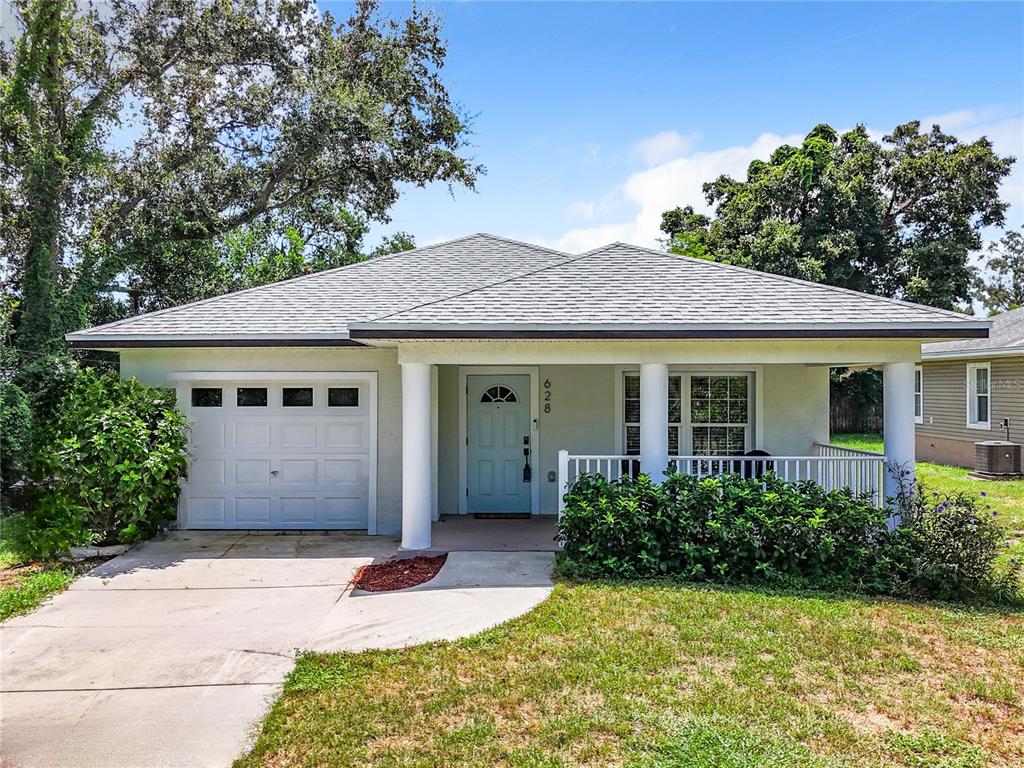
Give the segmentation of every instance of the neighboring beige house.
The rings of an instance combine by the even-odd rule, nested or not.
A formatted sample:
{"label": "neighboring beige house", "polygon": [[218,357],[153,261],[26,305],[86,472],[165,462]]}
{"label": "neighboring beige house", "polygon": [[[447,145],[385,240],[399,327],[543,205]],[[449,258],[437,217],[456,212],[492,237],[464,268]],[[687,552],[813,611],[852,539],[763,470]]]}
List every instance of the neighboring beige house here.
{"label": "neighboring beige house", "polygon": [[[601,472],[610,477],[642,469],[658,479],[667,466],[698,474],[771,469],[787,480],[811,480],[881,496],[885,462],[912,469],[914,458],[914,373],[924,341],[988,338],[989,320],[619,243],[574,255],[486,235],[476,235],[75,332],[67,338],[76,347],[119,351],[122,375],[177,389],[179,405],[192,423],[190,472],[181,494],[179,524],[186,528],[359,529],[372,533],[400,533],[406,550],[430,547],[432,522],[441,514],[557,514],[565,486],[581,472]],[[884,369],[885,455],[829,446],[829,368],[835,366],[876,366]],[[762,458],[738,460],[736,456],[754,451]]]}
{"label": "neighboring beige house", "polygon": [[1011,441],[1024,443],[1024,307],[995,317],[989,338],[963,339],[922,345],[922,363],[915,377],[916,450],[918,459],[966,467],[975,465],[975,442],[1007,439],[1004,419],[1009,419],[1009,436]]}

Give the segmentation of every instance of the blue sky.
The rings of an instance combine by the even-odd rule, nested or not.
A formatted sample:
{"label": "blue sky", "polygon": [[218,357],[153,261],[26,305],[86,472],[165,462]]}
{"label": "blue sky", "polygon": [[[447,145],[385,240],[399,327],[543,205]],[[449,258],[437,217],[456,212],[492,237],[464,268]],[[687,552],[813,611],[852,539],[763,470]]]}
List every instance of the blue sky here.
{"label": "blue sky", "polygon": [[[475,193],[457,189],[453,199],[444,187],[409,190],[393,211],[393,222],[374,231],[408,230],[422,245],[473,231],[487,231],[576,251],[617,240],[653,244],[661,211],[676,204],[704,205],[699,185],[723,172],[741,176],[752,158],[765,157],[780,143],[797,141],[819,121],[843,129],[861,121],[880,135],[906,119],[938,120],[945,130],[967,139],[989,134],[1002,154],[1024,155],[1024,3],[514,3],[428,3],[443,19],[450,50],[444,78],[452,94],[473,116],[473,155],[488,168]],[[1013,204],[1009,222],[1018,227],[1024,219],[1024,175],[1018,166],[1003,195]],[[346,14],[345,4],[322,2],[338,17]],[[390,2],[386,12],[400,14],[409,6]]]}

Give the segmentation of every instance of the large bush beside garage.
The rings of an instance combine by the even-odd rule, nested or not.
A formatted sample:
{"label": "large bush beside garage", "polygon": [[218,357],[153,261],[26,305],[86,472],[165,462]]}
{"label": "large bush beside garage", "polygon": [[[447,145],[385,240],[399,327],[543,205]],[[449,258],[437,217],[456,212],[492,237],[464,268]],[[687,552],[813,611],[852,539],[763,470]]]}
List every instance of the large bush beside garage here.
{"label": "large bush beside garage", "polygon": [[20,503],[21,513],[7,521],[7,538],[28,557],[54,556],[74,545],[129,543],[152,536],[160,526],[175,518],[179,483],[187,471],[188,430],[185,418],[175,407],[174,392],[145,386],[135,380],[121,380],[117,375],[87,369],[78,374],[61,400],[56,418],[37,439],[38,447],[30,460],[28,479]]}
{"label": "large bush beside garage", "polygon": [[902,511],[902,524],[894,528],[888,523],[894,513],[846,490],[829,491],[812,482],[788,483],[771,473],[757,479],[732,475],[704,478],[670,472],[660,485],[645,475],[609,482],[599,475],[583,475],[569,488],[558,527],[564,550],[559,569],[567,575],[614,578],[668,578],[725,583],[765,583],[833,588],[911,597],[998,602],[1020,602],[1020,565],[998,559],[1006,535],[981,500],[964,494],[940,495],[916,486],[906,488],[894,502]]}

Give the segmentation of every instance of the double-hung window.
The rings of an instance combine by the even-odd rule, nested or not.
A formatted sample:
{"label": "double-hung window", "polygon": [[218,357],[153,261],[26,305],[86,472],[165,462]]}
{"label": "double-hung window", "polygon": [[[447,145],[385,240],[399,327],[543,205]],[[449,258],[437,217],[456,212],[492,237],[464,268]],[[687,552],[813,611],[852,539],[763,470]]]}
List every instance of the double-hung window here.
{"label": "double-hung window", "polygon": [[[638,374],[626,373],[623,382],[624,447],[626,455],[640,455],[640,379]],[[668,447],[670,455],[678,455],[680,451],[680,439],[683,407],[682,398],[682,377],[678,375],[670,375],[668,381]]]}
{"label": "double-hung window", "polygon": [[[750,379],[746,373],[731,374],[671,374],[668,380],[668,446],[670,455],[689,453],[696,455],[735,455],[743,452],[749,448],[751,430]],[[623,381],[623,443],[626,455],[640,454],[640,391],[639,376],[634,373],[625,373]]]}
{"label": "double-hung window", "polygon": [[967,364],[967,426],[976,429],[990,429],[991,391],[991,376],[989,363]]}
{"label": "double-hung window", "polygon": [[915,422],[919,424],[923,424],[923,370],[921,366],[916,366],[914,372],[914,408]]}

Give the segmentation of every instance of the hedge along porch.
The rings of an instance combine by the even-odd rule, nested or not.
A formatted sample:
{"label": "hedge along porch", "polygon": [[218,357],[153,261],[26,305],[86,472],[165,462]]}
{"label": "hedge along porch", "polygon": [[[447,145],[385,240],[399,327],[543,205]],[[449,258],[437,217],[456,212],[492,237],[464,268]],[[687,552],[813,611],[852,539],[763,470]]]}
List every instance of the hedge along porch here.
{"label": "hedge along porch", "polygon": [[[812,479],[880,491],[883,461],[913,467],[913,357],[918,344],[905,341],[866,341],[844,345],[843,353],[827,340],[707,342],[703,341],[653,342],[624,341],[398,342],[396,348],[403,384],[403,546],[410,549],[430,547],[430,522],[440,513],[508,512],[557,513],[566,485],[581,471],[598,471],[613,478],[621,474],[623,462],[638,461],[640,469],[656,478],[679,456],[731,456],[751,450],[767,451],[779,476],[792,470],[791,480]],[[882,365],[886,378],[887,431],[886,458],[829,447],[829,368],[836,365]],[[506,401],[481,405],[508,416],[508,430],[474,418],[474,410],[499,392]],[[703,471],[735,471],[731,466],[715,467]],[[438,506],[430,501],[436,483]],[[785,469],[781,457],[795,457]],[[407,493],[412,486],[427,492]],[[435,455],[435,462],[416,459]],[[513,506],[501,506],[504,496]]]}
{"label": "hedge along porch", "polygon": [[[882,365],[886,375],[886,458],[897,464],[913,464],[913,370],[923,340],[985,337],[991,322],[987,320],[619,243],[575,256],[484,234],[473,236],[129,319],[68,335],[74,347],[120,351],[122,374],[178,390],[178,402],[192,422],[192,463],[179,508],[180,525],[210,528],[364,529],[371,533],[398,533],[409,550],[430,546],[430,524],[439,514],[481,511],[555,514],[575,456],[603,456],[609,467],[638,464],[657,478],[673,456],[686,467],[716,471],[709,455],[729,460],[741,447],[815,463],[812,479],[845,480],[853,466],[882,461],[878,456],[819,455],[828,437],[828,367]],[[778,457],[775,470],[800,472],[801,462]]]}

